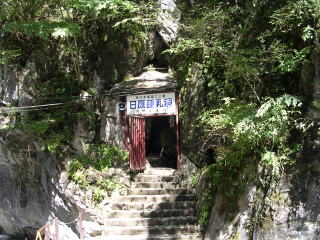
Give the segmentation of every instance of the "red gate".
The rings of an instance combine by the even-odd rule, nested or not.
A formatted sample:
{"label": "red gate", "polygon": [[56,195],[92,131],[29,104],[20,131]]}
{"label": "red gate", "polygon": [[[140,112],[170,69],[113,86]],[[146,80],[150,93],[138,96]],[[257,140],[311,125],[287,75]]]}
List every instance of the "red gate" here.
{"label": "red gate", "polygon": [[145,142],[145,118],[141,117],[136,117],[131,116],[130,118],[129,116],[129,126],[130,148],[130,169],[135,171],[144,170],[146,166]]}

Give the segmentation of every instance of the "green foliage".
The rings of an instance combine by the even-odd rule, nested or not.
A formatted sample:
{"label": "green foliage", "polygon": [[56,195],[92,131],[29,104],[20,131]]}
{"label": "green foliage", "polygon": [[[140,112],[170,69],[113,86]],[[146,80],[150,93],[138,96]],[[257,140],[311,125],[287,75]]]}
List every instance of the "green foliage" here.
{"label": "green foliage", "polygon": [[[179,0],[180,5],[183,9],[179,40],[169,49],[164,52],[170,60],[181,89],[181,116],[188,116],[182,120],[194,121],[188,115],[192,111],[182,104],[192,101],[190,93],[198,92],[191,89],[189,80],[197,76],[196,88],[201,89],[197,104],[200,114],[193,123],[198,131],[190,131],[185,138],[192,139],[199,139],[201,150],[215,149],[215,162],[212,166],[212,186],[228,200],[236,200],[237,195],[251,182],[266,188],[269,182],[276,183],[279,178],[294,165],[301,141],[298,136],[309,127],[300,112],[302,105],[310,96],[304,96],[306,89],[300,89],[303,70],[312,60],[319,48],[320,5],[318,0],[299,0],[277,1],[267,0],[231,1],[209,0],[194,2],[190,8],[190,2]],[[206,205],[201,215],[201,219],[207,219]],[[189,121],[181,125],[191,125]],[[200,158],[197,164],[202,165]],[[318,105],[314,101],[313,108]]]}
{"label": "green foliage", "polygon": [[[7,0],[0,6],[1,12],[0,19],[2,32],[4,33],[0,39],[0,63],[24,63],[31,55],[44,56],[50,56],[50,67],[45,69],[50,71],[50,76],[45,76],[44,79],[49,80],[51,84],[57,77],[68,80],[68,94],[73,95],[78,93],[78,85],[81,84],[82,89],[87,89],[90,79],[84,79],[81,69],[83,63],[81,55],[89,51],[84,49],[80,46],[89,46],[97,41],[96,36],[104,32],[109,42],[115,42],[119,49],[119,38],[122,44],[130,36],[137,42],[147,39],[146,29],[154,26],[156,13],[153,1],[103,0],[68,0],[64,1],[56,0],[44,1],[46,0],[32,1],[28,0],[21,2],[17,1]],[[57,68],[55,77],[53,67]],[[114,50],[110,43],[109,45],[110,49]],[[76,89],[72,89],[74,84]]]}
{"label": "green foliage", "polygon": [[93,192],[92,197],[94,201],[98,203],[100,202],[108,196],[108,193],[104,190],[99,187],[94,186],[93,188]]}
{"label": "green foliage", "polygon": [[[284,95],[277,98],[271,98],[265,99],[264,103],[257,109],[252,105],[245,104],[239,101],[227,99],[220,109],[214,110],[204,111],[200,117],[200,122],[208,129],[207,134],[207,138],[211,138],[217,145],[215,147],[217,155],[216,163],[214,166],[214,184],[218,189],[223,190],[226,196],[231,196],[235,194],[240,185],[245,186],[245,181],[237,179],[240,171],[245,171],[248,177],[247,181],[252,180],[249,173],[254,173],[257,166],[264,168],[264,173],[260,180],[265,182],[268,179],[277,179],[283,172],[286,167],[291,166],[295,162],[294,157],[299,149],[299,145],[290,142],[291,131],[298,128],[298,124],[294,119],[300,116],[299,108],[301,107],[301,102],[295,97],[288,95]],[[223,140],[218,138],[224,138]]]}
{"label": "green foliage", "polygon": [[242,4],[236,2],[214,1],[203,1],[185,9],[181,29],[181,37],[173,47],[165,51],[175,66],[176,75],[182,88],[189,86],[184,80],[188,78],[190,66],[196,62],[202,65],[203,71],[202,76],[205,80],[203,88],[207,88],[205,99],[210,100],[204,103],[205,107],[210,104],[221,104],[220,100],[226,97],[231,97],[258,102],[264,97],[268,96],[272,97],[298,90],[292,87],[297,84],[294,76],[310,58],[314,50],[316,35],[320,33],[316,30],[320,17],[318,4],[312,0],[293,0],[276,2],[269,0],[263,1],[247,1]]}
{"label": "green foliage", "polygon": [[310,48],[308,47],[304,48],[300,50],[292,49],[289,48],[284,44],[279,41],[274,41],[270,47],[270,51],[272,55],[271,61],[273,61],[274,62],[276,66],[273,71],[281,74],[289,72],[292,72],[307,59],[307,57],[310,53]]}
{"label": "green foliage", "polygon": [[15,124],[15,127],[17,127],[27,131],[31,133],[36,134],[42,135],[46,133],[47,133],[48,129],[49,130],[51,122],[50,119],[46,119],[44,120],[36,121],[32,121],[23,123],[19,123]]}
{"label": "green foliage", "polygon": [[115,165],[119,166],[125,164],[129,159],[129,153],[126,151],[119,148],[115,146],[108,146],[104,144],[100,144],[102,145],[98,145],[95,152],[97,153],[98,158],[100,158],[100,160],[96,166],[95,166],[98,170],[102,171],[107,168],[109,168]]}
{"label": "green foliage", "polygon": [[88,150],[88,154],[78,156],[70,163],[69,168],[69,176],[73,179],[73,174],[79,170],[91,168],[98,171],[105,172],[110,168],[119,166],[124,165],[128,162],[129,154],[128,152],[115,146],[111,146],[104,144],[98,145],[91,145]]}
{"label": "green foliage", "polygon": [[68,3],[67,4],[70,8],[83,12],[87,14],[91,14],[97,16],[102,15],[105,17],[110,17],[108,18],[116,17],[120,14],[128,14],[135,13],[137,10],[138,6],[135,2],[123,0],[70,0],[66,2]]}
{"label": "green foliage", "polygon": [[320,101],[318,100],[314,100],[312,103],[312,107],[317,110],[320,111]]}
{"label": "green foliage", "polygon": [[[68,168],[68,174],[70,179],[85,189],[90,188],[92,191],[92,197],[97,203],[102,201],[106,197],[114,190],[117,189],[123,192],[124,188],[122,184],[116,181],[113,177],[103,175],[99,175],[107,172],[109,168],[117,165],[126,163],[128,160],[128,153],[125,151],[114,146],[110,146],[103,144],[97,145],[90,146],[86,155],[78,156],[71,161]],[[97,176],[93,178],[88,176]]]}
{"label": "green foliage", "polygon": [[211,212],[213,205],[213,185],[212,187],[213,181],[213,173],[214,167],[213,165],[209,165],[204,168],[203,171],[207,180],[207,182],[208,186],[204,192],[201,196],[200,205],[199,219],[199,223],[204,226],[206,226],[208,225]]}
{"label": "green foliage", "polygon": [[[78,184],[83,188],[87,187],[89,186],[89,182],[87,180],[87,176],[85,171],[83,170],[79,171],[77,171],[72,174],[72,180]],[[74,164],[73,167],[75,166]]]}
{"label": "green foliage", "polygon": [[21,55],[21,54],[20,50],[0,50],[0,64],[5,64],[9,63],[11,59],[15,59],[17,57]]}
{"label": "green foliage", "polygon": [[211,189],[207,189],[203,194],[202,198],[204,202],[203,203],[200,209],[199,218],[199,223],[205,226],[208,224],[213,203],[213,198]]}
{"label": "green foliage", "polygon": [[70,134],[65,131],[63,132],[58,132],[52,133],[52,134],[48,136],[47,143],[47,147],[49,151],[53,153],[57,153],[57,152],[63,143],[66,143],[69,139],[70,141]]}
{"label": "green foliage", "polygon": [[16,33],[19,32],[31,37],[38,37],[43,39],[47,39],[50,37],[59,38],[64,38],[74,36],[80,34],[80,27],[77,23],[59,22],[52,22],[46,20],[42,21],[38,21],[16,22],[11,22],[6,24],[3,28],[3,30]]}
{"label": "green foliage", "polygon": [[71,138],[71,134],[70,130],[62,128],[66,120],[66,113],[67,111],[64,107],[59,109],[55,109],[55,111],[34,111],[28,112],[22,115],[15,113],[16,117],[16,121],[11,128],[17,128],[21,129],[30,134],[34,134],[45,138],[44,144],[49,151],[53,153],[60,153],[59,151]]}
{"label": "green foliage", "polygon": [[81,156],[77,156],[71,163],[69,167],[70,173],[74,172],[78,170],[86,169],[90,167],[96,170],[101,171],[105,171],[109,169],[107,168],[118,166],[127,163],[128,159],[128,152],[115,146],[111,146],[104,144],[98,145],[91,145],[88,150],[87,154]]}
{"label": "green foliage", "polygon": [[204,168],[204,171],[209,179],[210,185],[203,195],[203,203],[201,208],[199,217],[201,224],[206,225],[208,222],[213,202],[213,190],[215,189],[224,196],[226,202],[236,202],[237,197],[247,185],[254,182],[261,186],[265,187],[271,182],[275,184],[285,171],[294,165],[296,156],[300,149],[300,145],[296,142],[292,140],[292,131],[299,129],[301,124],[296,119],[301,117],[300,109],[302,105],[300,100],[294,96],[286,95],[275,98],[266,98],[260,105],[256,104],[247,104],[243,101],[238,100],[231,98],[225,98],[223,103],[219,108],[206,110],[199,116],[199,123],[203,130],[203,137],[206,143],[210,142],[215,150],[216,156],[215,163]]}

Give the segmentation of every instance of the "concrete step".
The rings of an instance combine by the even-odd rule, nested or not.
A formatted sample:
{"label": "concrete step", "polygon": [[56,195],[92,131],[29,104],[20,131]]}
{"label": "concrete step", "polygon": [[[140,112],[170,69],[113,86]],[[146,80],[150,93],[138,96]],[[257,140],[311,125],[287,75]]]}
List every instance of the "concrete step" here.
{"label": "concrete step", "polygon": [[157,203],[153,202],[133,202],[113,203],[112,205],[112,209],[115,210],[152,210],[177,209],[194,208],[195,206],[195,201],[182,201],[178,202],[161,202]]}
{"label": "concrete step", "polygon": [[85,240],[201,240],[203,239],[201,235],[196,233],[194,234],[169,234],[171,235],[161,234],[162,235],[155,234],[135,235],[136,236],[130,235],[114,235],[102,236],[85,238]]}
{"label": "concrete step", "polygon": [[181,184],[180,183],[170,182],[133,182],[131,185],[132,188],[180,188],[181,186]]}
{"label": "concrete step", "polygon": [[195,210],[194,208],[191,208],[187,209],[178,209],[170,210],[172,209],[164,210],[145,210],[141,211],[137,210],[111,210],[110,212],[106,213],[106,217],[109,218],[142,218],[163,217],[170,217],[191,216],[195,216]]}
{"label": "concrete step", "polygon": [[172,194],[176,195],[185,194],[191,194],[193,193],[192,190],[184,188],[145,188],[132,188],[134,189],[130,189],[128,192],[129,195],[163,195]]}
{"label": "concrete step", "polygon": [[174,174],[176,170],[171,168],[149,168],[144,171],[144,174],[148,175],[165,176],[173,176],[173,174]]}
{"label": "concrete step", "polygon": [[103,234],[101,235],[129,235],[150,234],[187,234],[194,233],[198,231],[199,231],[199,227],[195,225],[179,225],[181,226],[173,225],[162,226],[164,225],[160,226],[129,226],[125,227],[119,226],[104,227]]}
{"label": "concrete step", "polygon": [[168,194],[166,195],[134,195],[120,196],[117,200],[117,202],[165,202],[184,201],[191,201],[196,200],[196,198],[194,194],[190,194],[178,195],[180,194],[172,195],[174,194],[170,195]]}
{"label": "concrete step", "polygon": [[104,228],[102,236],[96,237],[86,238],[86,240],[198,240],[202,239],[197,221],[195,208],[196,202],[196,197],[193,190],[183,188],[176,182],[174,176],[175,170],[167,168],[149,168],[142,174],[138,174],[135,178],[135,182],[132,184],[127,196],[120,196],[111,206],[111,211],[105,213]]}
{"label": "concrete step", "polygon": [[104,221],[105,226],[124,226],[122,227],[129,226],[145,226],[164,225],[180,225],[187,224],[185,225],[192,224],[196,224],[197,222],[197,218],[193,216],[183,216],[181,217],[163,217],[143,218],[108,218]]}
{"label": "concrete step", "polygon": [[172,176],[163,176],[151,175],[141,174],[137,174],[139,175],[135,176],[135,181],[138,182],[172,182],[174,181],[174,177]]}

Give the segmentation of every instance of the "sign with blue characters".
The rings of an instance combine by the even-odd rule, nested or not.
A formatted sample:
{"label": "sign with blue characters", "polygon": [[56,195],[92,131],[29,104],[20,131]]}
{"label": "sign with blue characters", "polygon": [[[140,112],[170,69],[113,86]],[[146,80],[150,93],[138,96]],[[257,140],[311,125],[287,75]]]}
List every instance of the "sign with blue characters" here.
{"label": "sign with blue characters", "polygon": [[163,114],[176,114],[175,92],[169,92],[167,93],[159,93],[149,94],[135,95],[131,95],[127,96],[127,100],[126,105],[127,115],[140,115]]}

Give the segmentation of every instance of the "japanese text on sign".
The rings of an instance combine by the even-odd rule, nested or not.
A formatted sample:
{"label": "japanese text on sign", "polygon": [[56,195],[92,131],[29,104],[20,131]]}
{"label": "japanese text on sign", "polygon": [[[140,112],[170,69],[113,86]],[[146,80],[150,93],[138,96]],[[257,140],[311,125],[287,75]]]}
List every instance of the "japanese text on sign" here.
{"label": "japanese text on sign", "polygon": [[126,102],[127,115],[133,115],[156,114],[175,114],[176,112],[175,93],[173,92],[169,92],[171,93],[161,93],[151,94],[137,95],[133,95],[127,96],[127,104]]}

